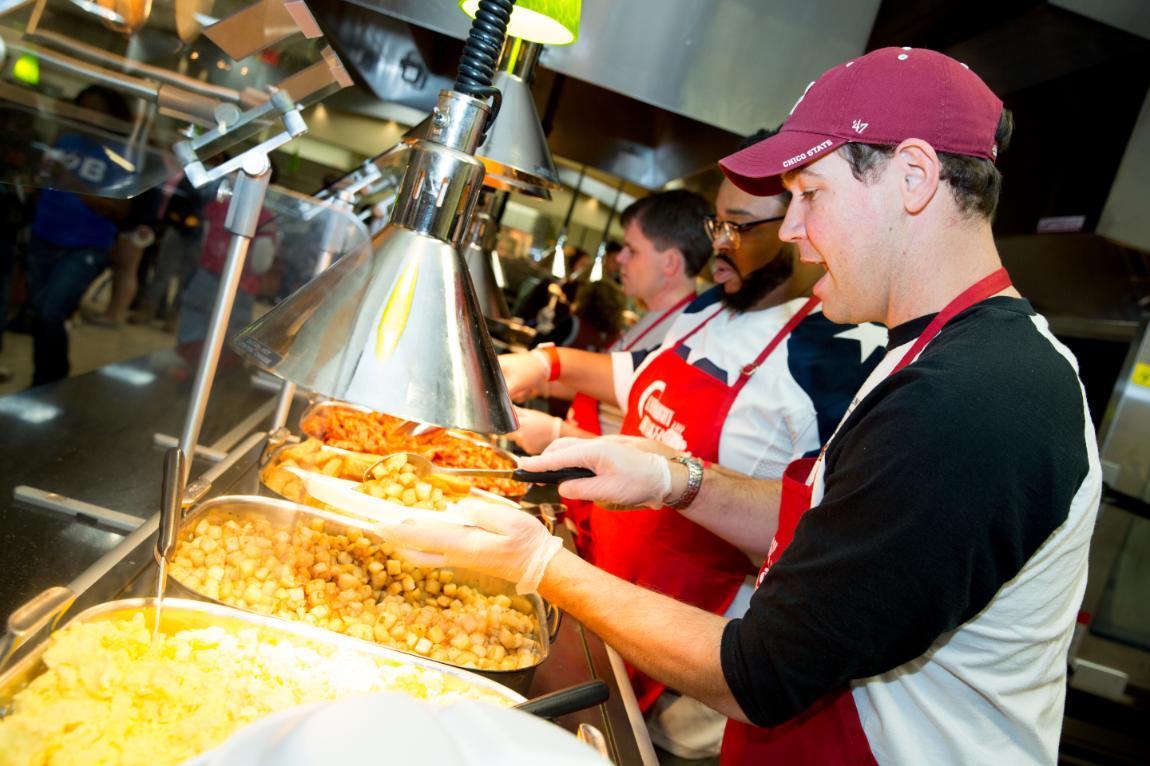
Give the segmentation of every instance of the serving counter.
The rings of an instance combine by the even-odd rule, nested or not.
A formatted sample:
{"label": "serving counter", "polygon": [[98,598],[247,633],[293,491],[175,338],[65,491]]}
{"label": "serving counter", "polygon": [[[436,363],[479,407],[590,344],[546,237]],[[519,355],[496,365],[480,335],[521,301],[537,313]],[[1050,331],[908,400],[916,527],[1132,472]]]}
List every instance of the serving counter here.
{"label": "serving counter", "polygon": [[[161,351],[50,385],[0,398],[0,556],[5,575],[0,580],[0,614],[6,615],[50,586],[67,585],[78,595],[68,615],[110,600],[154,595],[156,566],[153,560],[163,454],[155,434],[177,434],[188,404],[194,359],[183,349]],[[565,616],[546,660],[538,667],[525,696],[532,697],[594,679],[602,679],[610,688],[610,699],[602,705],[564,716],[555,722],[572,732],[586,722],[603,732],[610,758],[617,764],[655,763],[654,754],[618,656],[572,618]],[[255,383],[250,370],[226,354],[217,374],[200,441],[217,461],[195,460],[190,475],[211,480],[204,499],[228,494],[259,494],[258,465],[276,393]],[[289,425],[295,424],[305,402],[297,400]]]}

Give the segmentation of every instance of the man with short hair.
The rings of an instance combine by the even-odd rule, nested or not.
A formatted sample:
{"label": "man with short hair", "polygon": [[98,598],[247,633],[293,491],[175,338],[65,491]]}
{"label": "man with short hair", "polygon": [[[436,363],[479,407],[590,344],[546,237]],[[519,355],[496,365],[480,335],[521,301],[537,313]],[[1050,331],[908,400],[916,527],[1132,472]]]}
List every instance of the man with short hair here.
{"label": "man with short hair", "polygon": [[560,493],[633,505],[670,503],[704,528],[768,556],[750,607],[742,619],[722,619],[613,578],[558,547],[535,521],[494,508],[473,514],[474,528],[398,525],[394,535],[405,547],[437,552],[419,560],[480,568],[538,592],[605,639],[632,663],[734,718],[723,743],[725,763],[1056,763],[1064,699],[1067,651],[1084,589],[1089,542],[1102,484],[1093,430],[1073,357],[1050,333],[1046,321],[1009,285],[990,228],[1001,180],[993,162],[1010,137],[1010,118],[997,97],[966,66],[932,50],[885,48],[834,67],[808,88],[778,135],[720,162],[728,178],[750,193],[771,194],[782,183],[793,196],[780,235],[798,246],[802,261],[827,268],[814,289],[834,321],[881,321],[890,328],[890,348],[817,458],[788,468],[782,482],[762,482],[601,439],[557,442],[546,454],[522,462],[531,471],[578,464],[594,469],[597,477],[564,483]]}
{"label": "man with short hair", "polygon": [[[644,354],[658,347],[676,318],[696,296],[695,278],[711,256],[711,243],[703,228],[703,221],[713,208],[699,195],[685,189],[642,197],[623,210],[620,219],[625,231],[624,243],[614,258],[624,292],[645,305],[647,312],[607,350]],[[510,437],[528,452],[535,455],[560,436],[592,436],[618,433],[622,418],[619,408],[609,401],[554,386],[548,392],[552,397],[566,393],[573,403],[565,420],[534,410],[518,409],[520,428]],[[500,359],[506,370],[514,370],[519,363],[534,367],[537,363],[525,355],[503,355]],[[521,401],[530,392],[514,391],[513,398]]]}
{"label": "man with short hair", "polygon": [[[652,351],[591,355],[564,348],[530,354],[520,366],[503,365],[511,397],[543,385],[548,378],[581,392],[598,391],[598,397],[618,402],[625,410],[621,434],[655,440],[674,454],[684,452],[748,476],[778,480],[789,461],[815,449],[829,436],[859,386],[880,359],[887,334],[878,326],[844,327],[824,319],[809,288],[823,275],[821,267],[799,263],[796,248],[778,239],[788,196],[753,197],[724,181],[716,198],[717,215],[695,220],[715,254],[714,276],[719,285],[694,300],[675,321],[660,347]],[[646,508],[621,512],[572,500],[565,501],[582,556],[610,573],[719,614],[741,615],[753,591],[753,577],[762,558],[752,560],[736,546],[680,515]],[[708,740],[716,751],[724,721],[710,720],[711,735],[690,736],[681,730],[662,744],[683,754],[706,754]],[[648,712],[662,693],[664,685],[637,673],[631,677],[641,709]],[[633,260],[622,259],[626,281]]]}

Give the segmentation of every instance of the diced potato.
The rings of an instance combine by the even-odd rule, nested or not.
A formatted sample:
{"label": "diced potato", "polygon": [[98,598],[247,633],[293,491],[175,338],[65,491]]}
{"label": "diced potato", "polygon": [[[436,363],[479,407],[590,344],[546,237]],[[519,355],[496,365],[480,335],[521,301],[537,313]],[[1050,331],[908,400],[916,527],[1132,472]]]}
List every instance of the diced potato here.
{"label": "diced potato", "polygon": [[180,542],[173,558],[173,576],[208,597],[243,608],[308,623],[358,638],[417,652],[422,655],[479,669],[510,669],[537,663],[540,649],[539,626],[526,599],[500,594],[489,596],[473,587],[456,584],[452,570],[422,569],[394,556],[393,546],[357,528],[343,528],[337,523],[311,518],[285,529],[261,518],[238,521],[224,517],[199,520],[190,537]]}

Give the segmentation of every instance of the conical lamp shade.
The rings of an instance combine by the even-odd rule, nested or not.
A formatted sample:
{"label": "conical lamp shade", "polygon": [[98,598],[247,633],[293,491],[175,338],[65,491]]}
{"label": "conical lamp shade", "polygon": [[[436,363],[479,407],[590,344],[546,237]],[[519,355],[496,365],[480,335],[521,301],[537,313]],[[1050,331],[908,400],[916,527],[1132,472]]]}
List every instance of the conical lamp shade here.
{"label": "conical lamp shade", "polygon": [[560,188],[559,177],[537,113],[533,97],[527,82],[511,72],[499,71],[494,75],[493,84],[502,91],[502,107],[485,140],[476,153],[486,168],[485,186],[550,199],[550,190]]}
{"label": "conical lamp shade", "polygon": [[488,214],[480,212],[474,215],[466,245],[463,250],[463,256],[483,314],[488,319],[509,319],[511,315],[501,288],[496,277],[493,264],[492,253],[497,227]]}
{"label": "conical lamp shade", "polygon": [[[499,67],[493,77],[493,83],[502,93],[501,108],[494,122],[489,126],[485,142],[474,152],[485,167],[484,186],[545,199],[551,199],[550,191],[561,187],[558,173],[539,119],[529,81],[540,52],[539,45],[508,37],[502,52]],[[406,132],[404,139],[408,141],[426,138],[429,127],[430,116]]]}
{"label": "conical lamp shade", "polygon": [[234,342],[236,348],[269,371],[310,390],[407,419],[487,433],[505,433],[516,429],[517,423],[462,256],[450,243],[391,223],[378,234],[372,246],[347,255],[243,331]]}

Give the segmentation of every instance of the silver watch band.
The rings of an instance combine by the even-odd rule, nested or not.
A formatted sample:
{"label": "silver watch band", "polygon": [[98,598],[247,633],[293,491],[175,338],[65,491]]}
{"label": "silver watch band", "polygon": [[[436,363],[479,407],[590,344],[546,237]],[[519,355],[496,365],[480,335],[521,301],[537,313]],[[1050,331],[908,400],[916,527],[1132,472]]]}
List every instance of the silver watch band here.
{"label": "silver watch band", "polygon": [[679,510],[686,508],[691,504],[699,493],[703,480],[704,471],[702,461],[694,457],[676,456],[668,460],[679,463],[687,467],[688,473],[687,485],[681,496],[668,503],[669,507]]}

